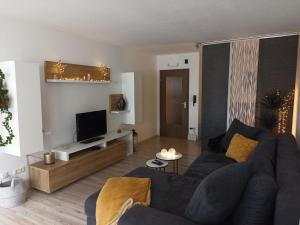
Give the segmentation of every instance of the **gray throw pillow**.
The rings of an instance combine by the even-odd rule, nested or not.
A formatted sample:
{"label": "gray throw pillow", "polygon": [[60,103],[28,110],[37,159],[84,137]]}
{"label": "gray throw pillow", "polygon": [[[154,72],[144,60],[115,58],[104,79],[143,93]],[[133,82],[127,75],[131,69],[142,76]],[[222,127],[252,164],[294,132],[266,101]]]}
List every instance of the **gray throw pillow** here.
{"label": "gray throw pillow", "polygon": [[229,146],[231,140],[236,133],[238,133],[248,138],[252,139],[256,139],[259,134],[260,134],[261,130],[258,128],[249,126],[243,123],[237,119],[234,119],[226,133],[222,140],[222,147],[225,152],[226,152]]}
{"label": "gray throw pillow", "polygon": [[199,185],[193,195],[186,209],[185,213],[185,217],[197,223],[213,225],[222,223],[232,214],[242,195],[247,185],[247,183],[252,173],[251,166],[248,162],[242,162],[229,165],[219,169],[213,172],[204,179]]}
{"label": "gray throw pillow", "polygon": [[261,174],[256,174],[250,178],[246,189],[241,200],[232,216],[232,225],[243,225],[247,224],[256,225],[264,225],[273,224],[273,214],[275,198],[276,198],[277,186],[274,178],[266,174],[260,173]]}

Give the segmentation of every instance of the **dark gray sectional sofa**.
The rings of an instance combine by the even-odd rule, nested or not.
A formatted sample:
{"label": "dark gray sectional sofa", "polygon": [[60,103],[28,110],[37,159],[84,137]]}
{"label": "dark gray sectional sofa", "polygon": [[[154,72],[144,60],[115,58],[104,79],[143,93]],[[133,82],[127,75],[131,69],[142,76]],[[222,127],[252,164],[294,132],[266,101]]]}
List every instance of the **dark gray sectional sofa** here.
{"label": "dark gray sectional sofa", "polygon": [[[231,166],[237,164],[234,160],[230,159],[225,156],[223,148],[226,144],[223,137],[216,141],[211,149],[202,153],[190,166],[187,170],[185,174],[177,176],[156,171],[142,167],[132,171],[126,176],[141,177],[150,177],[152,181],[151,192],[151,203],[150,207],[145,207],[137,205],[126,212],[121,218],[118,224],[123,225],[203,225],[219,224],[224,225],[298,225],[300,216],[300,157],[294,137],[290,134],[283,134],[276,138],[269,133],[258,130],[260,131],[255,133],[240,132],[246,136],[251,136],[259,141],[257,148],[252,154],[247,163],[249,168],[251,168],[251,175],[239,199],[231,213],[226,215],[226,219],[217,219],[212,223],[199,223],[199,217],[203,217],[203,215],[190,216],[193,214],[201,212],[201,210],[189,212],[189,208],[194,207],[197,202],[197,192],[201,183],[202,183],[215,173],[214,177],[218,177],[217,173],[221,174],[222,179],[213,181],[215,185],[214,189],[219,189],[222,194],[218,206],[220,208],[226,208],[234,193],[226,193],[228,183],[231,178],[229,173],[225,172]],[[90,196],[86,201],[85,205],[85,209],[88,225],[95,225],[95,206],[99,191]],[[212,210],[206,214],[210,214],[210,219],[215,215],[220,215]]]}

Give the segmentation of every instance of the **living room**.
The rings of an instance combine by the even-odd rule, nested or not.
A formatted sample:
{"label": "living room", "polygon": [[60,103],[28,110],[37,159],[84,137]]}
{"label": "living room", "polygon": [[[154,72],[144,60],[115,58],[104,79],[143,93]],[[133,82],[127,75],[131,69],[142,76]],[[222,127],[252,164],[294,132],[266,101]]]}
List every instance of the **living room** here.
{"label": "living room", "polygon": [[[153,2],[132,0],[124,1],[92,1],[88,3],[81,1],[42,1],[32,0],[24,2],[14,0],[1,2],[0,68],[3,75],[0,80],[0,224],[98,224],[248,224],[299,224],[300,209],[297,205],[300,194],[296,187],[300,180],[298,176],[300,172],[298,150],[296,143],[300,144],[299,127],[299,96],[300,56],[299,39],[300,3],[292,0],[242,2],[234,0],[201,2],[197,1],[176,1]],[[139,206],[130,194],[121,201],[117,194],[122,192],[123,182],[128,182],[130,188],[142,186],[138,192],[147,186],[150,197]],[[207,184],[211,177],[221,176],[222,185],[217,182],[210,183],[213,196],[207,193],[197,194],[197,190]],[[236,147],[241,142],[248,146],[246,159],[240,160],[242,151],[234,152],[234,137],[237,142]],[[232,176],[240,177],[238,184],[219,172],[228,167]],[[241,193],[226,199],[231,205],[223,203],[224,191],[239,193],[238,186]],[[191,204],[192,198],[205,198],[203,205]],[[254,169],[257,178],[245,168],[248,161]],[[259,149],[268,149],[267,153],[262,150],[269,160],[260,158]],[[248,191],[253,198],[254,203],[246,202]],[[116,182],[118,189],[110,187],[110,181]],[[228,184],[223,192],[215,188]],[[240,170],[230,171],[233,166],[241,166]],[[218,200],[209,203],[209,196]],[[264,198],[255,195],[260,190]],[[251,182],[255,190],[249,190]],[[258,208],[255,212],[248,209]]]}

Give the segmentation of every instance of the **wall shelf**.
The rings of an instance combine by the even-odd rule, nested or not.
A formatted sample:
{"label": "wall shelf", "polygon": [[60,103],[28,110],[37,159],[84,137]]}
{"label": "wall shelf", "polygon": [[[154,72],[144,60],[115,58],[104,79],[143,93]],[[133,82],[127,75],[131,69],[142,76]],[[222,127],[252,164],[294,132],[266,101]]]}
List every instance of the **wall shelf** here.
{"label": "wall shelf", "polygon": [[114,110],[109,112],[113,114],[119,114],[128,113],[131,111],[127,110],[123,110],[117,111],[119,110]]}
{"label": "wall shelf", "polygon": [[88,84],[95,83],[110,83],[110,68],[105,66],[95,67],[97,66],[90,66],[74,64],[64,63],[60,62],[45,61],[45,67],[44,65],[45,73],[45,78],[46,82],[63,83],[84,83]]}
{"label": "wall shelf", "polygon": [[101,81],[95,81],[89,80],[91,81],[79,80],[68,80],[52,79],[47,79],[46,82],[53,83],[77,83],[92,84],[108,84],[113,83],[109,80],[110,81],[105,80]]}

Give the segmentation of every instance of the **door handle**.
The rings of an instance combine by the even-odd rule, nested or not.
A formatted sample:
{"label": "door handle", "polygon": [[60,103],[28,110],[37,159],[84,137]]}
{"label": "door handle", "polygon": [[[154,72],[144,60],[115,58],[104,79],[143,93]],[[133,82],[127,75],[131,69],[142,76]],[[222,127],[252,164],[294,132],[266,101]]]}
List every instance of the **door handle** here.
{"label": "door handle", "polygon": [[181,103],[181,105],[182,103],[185,110],[187,106],[186,101]]}

